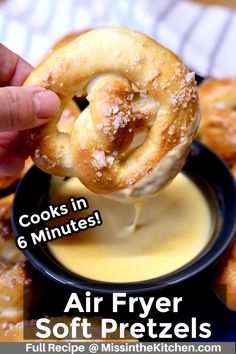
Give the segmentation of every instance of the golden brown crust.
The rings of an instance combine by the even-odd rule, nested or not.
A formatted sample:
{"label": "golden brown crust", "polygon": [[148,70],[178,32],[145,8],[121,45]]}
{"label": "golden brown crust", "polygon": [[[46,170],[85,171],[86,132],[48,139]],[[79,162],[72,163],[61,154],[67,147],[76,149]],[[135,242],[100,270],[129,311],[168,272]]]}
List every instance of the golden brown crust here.
{"label": "golden brown crust", "polygon": [[225,285],[226,287],[226,305],[232,310],[236,311],[236,242],[235,242],[231,251],[228,255],[228,259],[225,259],[225,263],[222,269],[217,277],[214,281],[214,284]]}
{"label": "golden brown crust", "polygon": [[[232,172],[236,179],[236,113],[235,109],[236,105],[236,79],[230,78],[226,78],[224,79],[214,79],[206,80],[200,85],[199,90],[201,113],[202,118],[198,133],[198,137],[206,144],[222,157],[231,168]],[[231,251],[225,257],[225,261],[218,275],[214,280],[214,284],[226,285],[226,305],[231,309],[236,311],[236,241]]]}
{"label": "golden brown crust", "polygon": [[20,177],[20,174],[13,176],[0,176],[0,189],[4,189],[9,187],[15,183]]}
{"label": "golden brown crust", "polygon": [[213,108],[221,110],[222,109],[228,109],[232,110],[235,106],[236,92],[236,79],[232,78],[225,78],[221,79],[208,79],[203,81],[199,86],[199,93],[200,99],[201,109]]}
{"label": "golden brown crust", "polygon": [[[52,46],[44,55],[41,59],[38,64],[39,64],[46,60],[52,53],[55,50],[65,46],[66,45],[70,42],[77,38],[79,36],[86,32],[90,31],[90,29],[86,29],[84,30],[71,32],[58,39]],[[84,101],[86,97],[86,91],[84,90],[83,89],[80,93],[76,94],[73,98],[79,103],[84,102]]]}
{"label": "golden brown crust", "polygon": [[236,79],[211,79],[205,81],[200,85],[199,90],[201,110],[201,114],[202,118],[198,133],[199,138],[216,152],[231,166],[236,164],[236,113],[235,109],[236,105]]}
{"label": "golden brown crust", "polygon": [[84,30],[71,32],[58,39],[47,52],[40,61],[40,63],[44,61],[53,51],[59,48],[63,47],[76,38],[84,33],[88,32],[89,30],[90,29],[86,29]]}
{"label": "golden brown crust", "polygon": [[[60,38],[59,38],[47,52],[40,61],[39,63],[43,62],[52,52],[59,48],[63,47],[73,40],[77,38],[79,36],[89,31],[91,29],[86,29],[84,30],[71,32]],[[77,95],[75,95],[74,99],[75,99],[79,102],[83,101],[85,99],[86,95],[86,91],[84,90],[83,90]]]}
{"label": "golden brown crust", "polygon": [[8,322],[3,320],[4,321],[0,321],[0,342],[23,342],[23,321],[15,323]]}
{"label": "golden brown crust", "polygon": [[[28,147],[31,155],[38,166],[49,173],[64,176],[77,176],[89,189],[98,193],[107,193],[126,189],[138,184],[154,171],[170,152],[171,154],[181,146],[182,150],[171,160],[169,170],[165,172],[164,184],[177,173],[182,164],[176,168],[176,161],[185,158],[198,122],[198,98],[194,78],[180,59],[171,52],[143,34],[123,28],[105,28],[87,32],[65,46],[56,50],[31,73],[25,84],[41,86],[55,91],[61,99],[61,111],[63,110],[69,99],[82,90],[87,89],[89,105],[82,113],[74,125],[71,135],[59,133],[55,128],[61,112],[55,117],[45,126],[30,131],[27,137]],[[130,144],[140,131],[147,135],[141,145],[132,150]]]}
{"label": "golden brown crust", "polygon": [[23,319],[23,303],[24,289],[24,285],[29,284],[30,280],[26,271],[24,263],[18,263],[13,266],[10,264],[4,263],[6,264],[1,263],[1,269],[2,273],[0,276],[0,321],[5,322],[12,323],[16,323]]}
{"label": "golden brown crust", "polygon": [[4,198],[1,198],[0,203],[0,262],[9,262],[13,264],[15,263],[24,261],[24,257],[22,252],[18,250],[15,244],[15,240],[12,229],[11,224],[11,212],[13,199],[14,195],[12,194]]}
{"label": "golden brown crust", "polygon": [[18,250],[16,246],[10,221],[12,205],[14,195],[13,194],[0,199],[0,322],[3,323],[7,322],[16,323],[23,319],[23,300],[24,286],[30,282],[31,280],[25,268],[25,259],[21,251]]}
{"label": "golden brown crust", "polygon": [[80,111],[77,104],[72,100],[70,100],[64,110],[57,125],[57,130],[62,133],[72,134],[71,133],[72,129],[74,124],[80,113]]}
{"label": "golden brown crust", "polygon": [[236,164],[232,166],[231,170],[236,180]]}

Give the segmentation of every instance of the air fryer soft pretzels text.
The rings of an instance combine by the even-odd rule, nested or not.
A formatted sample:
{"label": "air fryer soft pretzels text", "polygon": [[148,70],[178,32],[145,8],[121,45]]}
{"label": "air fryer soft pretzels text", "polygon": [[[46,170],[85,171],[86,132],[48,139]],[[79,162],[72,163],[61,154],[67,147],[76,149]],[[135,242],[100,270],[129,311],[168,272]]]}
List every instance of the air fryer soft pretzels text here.
{"label": "air fryer soft pretzels text", "polygon": [[[199,120],[197,91],[194,76],[177,56],[145,35],[128,29],[120,28],[104,28],[87,32],[65,46],[56,50],[31,73],[25,84],[45,87],[56,92],[61,100],[61,111],[45,126],[28,131],[26,140],[31,155],[38,166],[49,173],[62,176],[77,176],[87,188],[97,193],[107,193],[129,191],[129,195],[135,197],[156,192],[174,177],[182,167]],[[62,111],[70,98],[86,89],[89,106],[79,116],[72,127],[71,135],[57,131],[56,126]]]}

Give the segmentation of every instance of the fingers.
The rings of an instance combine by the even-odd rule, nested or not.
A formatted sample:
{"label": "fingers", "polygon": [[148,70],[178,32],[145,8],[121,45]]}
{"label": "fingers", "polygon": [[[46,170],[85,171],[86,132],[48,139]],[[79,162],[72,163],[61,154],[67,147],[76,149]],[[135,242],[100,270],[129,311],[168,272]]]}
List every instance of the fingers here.
{"label": "fingers", "polygon": [[37,87],[5,87],[0,89],[0,131],[4,132],[19,131],[39,126],[47,122],[49,118],[56,114],[60,106],[60,101],[58,97],[54,92]]}
{"label": "fingers", "polygon": [[32,66],[25,61],[16,54],[11,51],[1,44],[0,45],[0,86],[2,87],[7,85],[12,86],[21,86],[29,74],[32,70]]}
{"label": "fingers", "polygon": [[27,156],[27,152],[25,150],[22,142],[20,133],[17,132],[13,133],[0,133],[0,175],[10,176],[18,174],[24,166],[24,162]]}
{"label": "fingers", "polygon": [[[59,109],[60,101],[56,94],[50,91],[35,87],[13,87],[22,85],[29,74],[32,70],[32,66],[0,43],[0,174],[5,175],[13,175],[18,173],[24,166],[24,161],[27,156],[22,144],[20,133],[15,132],[39,126],[47,122],[50,117],[56,114]],[[14,86],[12,87],[4,87],[6,86]]]}

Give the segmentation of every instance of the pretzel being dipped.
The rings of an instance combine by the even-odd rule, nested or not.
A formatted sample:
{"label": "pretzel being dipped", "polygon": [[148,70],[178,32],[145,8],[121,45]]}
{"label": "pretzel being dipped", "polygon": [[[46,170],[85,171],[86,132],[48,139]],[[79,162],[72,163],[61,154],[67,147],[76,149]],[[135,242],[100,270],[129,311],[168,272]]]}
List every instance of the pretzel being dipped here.
{"label": "pretzel being dipped", "polygon": [[[45,87],[56,92],[61,100],[61,110],[49,123],[42,127],[30,130],[26,137],[28,149],[34,161],[40,168],[49,173],[62,176],[77,176],[87,188],[97,193],[106,193],[119,192],[119,195],[138,197],[154,193],[170,181],[179,171],[183,165],[199,121],[197,89],[194,77],[177,56],[145,35],[128,29],[120,28],[105,28],[87,32],[65,46],[56,50],[30,74],[25,84]],[[85,89],[87,91],[89,104],[74,123],[71,134],[60,133],[56,128],[61,113],[70,99]]]}
{"label": "pretzel being dipped", "polygon": [[89,31],[89,29],[79,31],[71,32],[58,39],[46,53],[45,53],[40,62],[44,61],[53,51],[64,46],[70,42],[75,39],[80,35]]}
{"label": "pretzel being dipped", "polygon": [[74,124],[80,113],[80,111],[77,104],[71,99],[66,106],[63,112],[62,113],[57,125],[56,129],[60,132],[63,133],[71,134],[72,129]]}
{"label": "pretzel being dipped", "polygon": [[[66,45],[70,42],[75,39],[79,36],[89,31],[89,29],[79,31],[71,32],[58,39],[53,45],[44,55],[40,61],[40,63],[46,59],[51,53],[57,49],[62,47]],[[86,91],[84,90],[79,92],[79,95],[77,95],[73,98],[79,103],[80,102],[86,98]]]}
{"label": "pretzel being dipped", "polygon": [[236,79],[210,79],[206,80],[199,86],[199,90],[201,106],[201,114],[202,118],[198,133],[199,138],[216,152],[231,166],[236,165],[236,110],[235,112],[236,104]]}

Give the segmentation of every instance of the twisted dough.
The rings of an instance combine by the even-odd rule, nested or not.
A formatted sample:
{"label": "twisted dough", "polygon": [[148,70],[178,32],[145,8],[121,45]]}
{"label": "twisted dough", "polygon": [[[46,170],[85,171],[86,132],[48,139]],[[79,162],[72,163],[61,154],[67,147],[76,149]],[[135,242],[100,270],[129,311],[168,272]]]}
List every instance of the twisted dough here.
{"label": "twisted dough", "polygon": [[23,262],[19,262],[13,265],[9,263],[5,263],[1,262],[0,265],[0,322],[7,323],[15,323],[23,319],[23,309],[24,287],[25,285],[29,285],[30,279],[25,268],[25,264]]}
{"label": "twisted dough", "polygon": [[[202,118],[198,133],[198,137],[209,146],[225,160],[231,169],[232,172],[236,179],[236,114],[235,110],[236,106],[236,79],[230,78],[225,79],[210,79],[206,80],[200,85],[199,90],[201,106],[201,112]],[[224,263],[223,263],[218,275],[214,280],[214,284],[226,285],[226,305],[232,310],[236,311],[236,241],[234,244],[230,252],[225,255]]]}
{"label": "twisted dough", "polygon": [[[25,260],[23,253],[16,247],[15,240],[11,224],[11,216],[13,199],[14,195],[12,194],[8,196],[0,199],[0,265],[5,263],[5,262],[13,264],[15,263],[22,262]],[[0,273],[1,271],[1,265],[0,267]]]}
{"label": "twisted dough", "polygon": [[[60,38],[56,41],[50,49],[46,52],[42,58],[39,63],[40,63],[46,59],[53,51],[64,46],[84,33],[88,32],[89,30],[90,29],[86,29],[84,30],[73,32],[71,32]],[[86,90],[82,90],[84,91],[79,92],[79,97],[77,94],[74,98],[79,102],[84,99],[86,98]]]}
{"label": "twisted dough", "polygon": [[70,42],[75,39],[80,35],[89,31],[89,29],[86,29],[84,30],[72,32],[69,33],[64,36],[59,38],[46,53],[45,53],[40,62],[44,61],[53,51],[64,46]]}
{"label": "twisted dough", "polygon": [[70,100],[66,106],[62,113],[59,121],[58,121],[56,129],[60,132],[63,133],[71,134],[73,127],[74,124],[80,113],[80,111],[76,103],[72,100]]}
{"label": "twisted dough", "polygon": [[0,323],[15,323],[23,319],[23,292],[24,286],[30,280],[24,266],[24,257],[21,251],[17,249],[13,235],[10,219],[13,196],[12,194],[7,197],[1,198],[0,203]]}
{"label": "twisted dough", "polygon": [[235,112],[236,104],[236,79],[231,79],[214,79],[206,80],[200,85],[199,90],[201,106],[201,114],[202,118],[198,133],[199,138],[216,152],[231,166],[236,165],[236,110]]}
{"label": "twisted dough", "polygon": [[[49,123],[42,127],[30,130],[26,137],[27,146],[34,161],[39,167],[49,173],[61,176],[77,176],[87,188],[97,193],[108,193],[120,191],[122,195],[128,194],[132,197],[153,193],[170,181],[179,171],[183,165],[199,121],[197,89],[194,77],[180,59],[171,52],[143,34],[122,28],[105,28],[87,32],[65,46],[56,50],[30,74],[25,84],[44,87],[55,91],[61,99],[61,110]],[[56,129],[57,122],[65,106],[74,95],[81,93],[86,88],[89,104],[73,125],[71,134],[63,134]]]}

